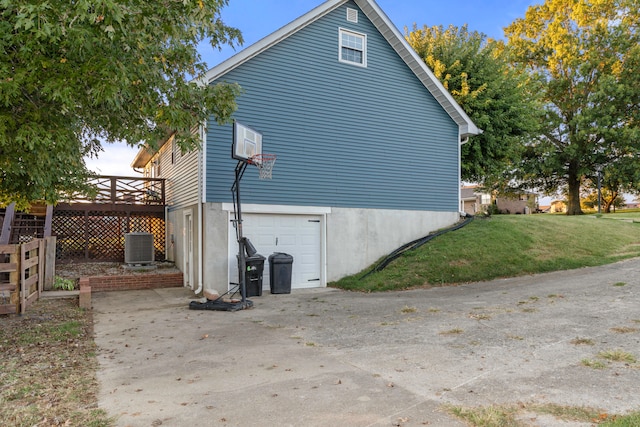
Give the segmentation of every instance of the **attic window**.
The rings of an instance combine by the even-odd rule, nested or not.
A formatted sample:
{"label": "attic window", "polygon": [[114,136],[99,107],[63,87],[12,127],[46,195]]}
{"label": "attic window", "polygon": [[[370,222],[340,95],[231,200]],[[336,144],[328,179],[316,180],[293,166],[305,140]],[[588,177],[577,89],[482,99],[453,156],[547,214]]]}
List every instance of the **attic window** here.
{"label": "attic window", "polygon": [[342,29],[339,30],[340,47],[339,58],[340,62],[345,62],[366,67],[366,35]]}
{"label": "attic window", "polygon": [[350,8],[347,8],[347,16],[346,18],[348,22],[357,23],[358,23],[358,10]]}

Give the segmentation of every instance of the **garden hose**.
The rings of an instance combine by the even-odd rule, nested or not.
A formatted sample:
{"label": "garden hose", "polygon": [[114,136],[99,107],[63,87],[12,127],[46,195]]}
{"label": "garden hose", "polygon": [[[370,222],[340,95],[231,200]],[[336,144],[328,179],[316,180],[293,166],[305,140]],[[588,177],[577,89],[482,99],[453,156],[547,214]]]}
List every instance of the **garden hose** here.
{"label": "garden hose", "polygon": [[392,252],[359,279],[363,279],[373,273],[381,271],[393,261],[409,250],[413,250],[418,248],[434,238],[448,232],[457,230],[465,226],[473,220],[475,216],[467,215],[467,217],[462,221],[451,227],[437,231],[428,235],[410,242],[398,248]]}

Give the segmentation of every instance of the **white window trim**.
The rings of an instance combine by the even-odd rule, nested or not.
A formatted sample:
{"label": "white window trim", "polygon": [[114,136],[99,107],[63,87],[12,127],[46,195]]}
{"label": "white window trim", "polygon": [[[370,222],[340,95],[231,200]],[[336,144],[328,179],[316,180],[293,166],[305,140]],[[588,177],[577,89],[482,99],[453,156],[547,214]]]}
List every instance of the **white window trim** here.
{"label": "white window trim", "polygon": [[[367,35],[365,34],[342,28],[339,28],[338,53],[339,62],[353,65],[367,68]],[[350,61],[342,58],[342,34],[347,34],[363,38],[363,49],[362,47],[363,62],[361,63]]]}

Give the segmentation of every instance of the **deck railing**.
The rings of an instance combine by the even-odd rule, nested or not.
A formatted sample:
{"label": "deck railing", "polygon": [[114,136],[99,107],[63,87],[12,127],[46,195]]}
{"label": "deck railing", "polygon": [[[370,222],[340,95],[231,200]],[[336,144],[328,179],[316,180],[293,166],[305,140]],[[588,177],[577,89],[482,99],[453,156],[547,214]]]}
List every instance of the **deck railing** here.
{"label": "deck railing", "polygon": [[94,203],[125,204],[165,205],[165,180],[157,178],[124,177],[118,176],[97,176],[88,182],[96,187],[95,197],[90,199],[86,197],[78,196],[73,196],[71,202],[87,202]]}

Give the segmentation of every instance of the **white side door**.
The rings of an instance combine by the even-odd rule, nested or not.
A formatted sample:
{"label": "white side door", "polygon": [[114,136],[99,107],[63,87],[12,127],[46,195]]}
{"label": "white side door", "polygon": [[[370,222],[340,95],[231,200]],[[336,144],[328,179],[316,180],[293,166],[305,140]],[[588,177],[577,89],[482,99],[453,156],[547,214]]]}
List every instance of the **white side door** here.
{"label": "white side door", "polygon": [[191,209],[184,212],[183,221],[183,276],[184,286],[194,289],[195,285],[194,263],[193,240],[193,217]]}

